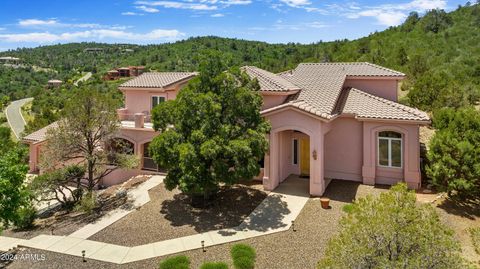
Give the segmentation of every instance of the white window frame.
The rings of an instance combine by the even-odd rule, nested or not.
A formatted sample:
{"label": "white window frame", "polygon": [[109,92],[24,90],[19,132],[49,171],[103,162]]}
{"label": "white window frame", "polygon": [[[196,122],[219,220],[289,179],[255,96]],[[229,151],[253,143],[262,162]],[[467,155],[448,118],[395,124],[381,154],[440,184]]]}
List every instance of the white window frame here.
{"label": "white window frame", "polygon": [[[299,161],[299,140],[297,138],[293,138],[292,141],[292,165],[298,165]],[[296,151],[297,157],[297,163],[295,163],[295,157],[294,159],[295,149],[295,140],[297,144],[297,153]]]}
{"label": "white window frame", "polygon": [[[150,99],[151,101],[151,109],[155,108],[154,107],[154,104],[153,99],[156,98],[158,99],[163,98],[163,102],[167,101],[166,100],[165,96],[156,95],[152,95]],[[157,105],[161,103],[159,101],[159,103]]]}
{"label": "white window frame", "polygon": [[[402,169],[403,167],[403,136],[401,133],[401,138],[383,137],[379,136],[380,131],[377,136],[377,165],[380,167],[391,168],[398,169]],[[400,166],[392,166],[392,141],[400,141]],[[381,165],[380,162],[380,142],[381,138],[383,140],[387,140],[388,142],[388,165]]]}

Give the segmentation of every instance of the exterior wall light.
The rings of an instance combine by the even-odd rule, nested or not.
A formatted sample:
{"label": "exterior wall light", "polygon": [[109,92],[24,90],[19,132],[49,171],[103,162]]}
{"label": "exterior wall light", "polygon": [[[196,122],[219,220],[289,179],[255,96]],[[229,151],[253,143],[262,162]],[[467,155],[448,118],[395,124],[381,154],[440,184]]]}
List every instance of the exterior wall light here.
{"label": "exterior wall light", "polygon": [[317,160],[317,151],[315,150],[314,149],[312,155],[314,160]]}

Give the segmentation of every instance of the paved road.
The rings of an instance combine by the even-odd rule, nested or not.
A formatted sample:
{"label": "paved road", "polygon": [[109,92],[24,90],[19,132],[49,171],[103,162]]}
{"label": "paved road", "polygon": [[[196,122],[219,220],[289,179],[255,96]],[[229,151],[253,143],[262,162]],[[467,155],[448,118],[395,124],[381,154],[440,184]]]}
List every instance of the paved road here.
{"label": "paved road", "polygon": [[74,83],[75,86],[79,86],[77,85],[79,84],[77,83],[86,81],[91,78],[92,74],[93,73],[89,72],[87,73],[82,77],[75,82]]}
{"label": "paved road", "polygon": [[24,98],[26,99],[22,99],[11,102],[11,104],[6,108],[5,113],[6,117],[11,128],[17,138],[19,138],[21,133],[24,131],[26,123],[21,113],[21,107],[27,103],[33,100],[33,98]]}

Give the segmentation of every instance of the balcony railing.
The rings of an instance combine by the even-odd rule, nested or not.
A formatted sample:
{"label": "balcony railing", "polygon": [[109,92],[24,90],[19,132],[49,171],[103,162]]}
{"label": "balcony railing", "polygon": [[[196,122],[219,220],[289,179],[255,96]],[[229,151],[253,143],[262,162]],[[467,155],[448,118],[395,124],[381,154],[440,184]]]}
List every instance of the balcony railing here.
{"label": "balcony railing", "polygon": [[129,110],[125,108],[120,108],[122,109],[117,109],[117,113],[118,117],[121,122],[131,122],[132,127],[136,128],[140,128],[151,127],[151,115],[147,112],[133,113],[129,111]]}

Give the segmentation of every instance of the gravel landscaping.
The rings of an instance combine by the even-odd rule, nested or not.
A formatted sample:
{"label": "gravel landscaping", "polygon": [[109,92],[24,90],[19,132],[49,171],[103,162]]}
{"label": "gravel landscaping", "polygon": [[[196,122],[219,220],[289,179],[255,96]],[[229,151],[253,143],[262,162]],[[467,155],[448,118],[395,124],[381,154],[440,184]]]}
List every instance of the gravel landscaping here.
{"label": "gravel landscaping", "polygon": [[[376,194],[386,191],[386,188],[376,188],[352,182],[340,181],[333,181],[329,186],[325,195],[331,199],[331,209],[322,209],[318,198],[310,198],[295,222],[296,232],[289,231],[238,241],[249,244],[256,248],[257,256],[256,268],[280,269],[315,268],[316,263],[322,256],[328,241],[338,230],[338,222],[343,214],[342,207],[357,197],[369,194]],[[163,259],[169,256],[155,258],[123,265],[119,265],[91,260],[83,264],[81,258],[33,249],[24,249],[18,254],[45,254],[46,262],[15,261],[6,268],[40,268],[138,268],[158,268],[158,263]],[[171,256],[182,254],[189,256],[192,261],[192,268],[198,268],[200,264],[206,261],[226,261],[231,267],[230,249],[233,243],[208,247],[204,254],[200,249],[176,254]]]}
{"label": "gravel landscaping", "polygon": [[30,239],[42,234],[51,235],[68,235],[80,229],[84,226],[99,219],[109,212],[117,208],[128,208],[132,206],[126,196],[117,197],[115,194],[119,189],[128,190],[136,187],[150,178],[150,176],[137,176],[139,177],[134,177],[124,183],[112,186],[100,192],[98,199],[99,205],[90,215],[81,211],[69,210],[65,210],[60,208],[54,209],[43,214],[36,219],[33,228],[23,230],[13,229],[8,229],[3,231],[2,235],[5,236],[26,239]]}
{"label": "gravel landscaping", "polygon": [[241,184],[222,188],[211,206],[205,209],[192,208],[189,197],[181,193],[177,190],[169,191],[165,189],[164,184],[160,184],[149,191],[151,201],[143,206],[138,210],[133,212],[89,238],[91,240],[127,246],[135,246],[180,237],[226,228],[234,227],[240,224],[264,199],[268,194],[261,190],[261,182],[251,182],[247,185]]}
{"label": "gravel landscaping", "polygon": [[480,202],[472,203],[456,203],[448,199],[442,198],[434,203],[442,220],[455,231],[455,236],[460,243],[462,248],[462,253],[464,257],[475,264],[480,265],[480,254],[475,251],[475,246],[470,233],[470,229],[480,227]]}

